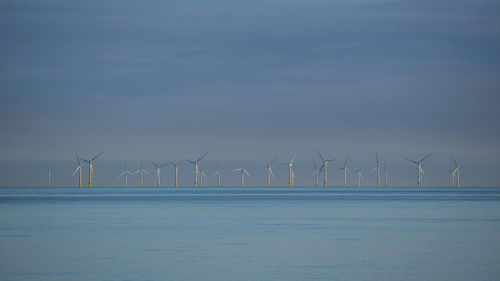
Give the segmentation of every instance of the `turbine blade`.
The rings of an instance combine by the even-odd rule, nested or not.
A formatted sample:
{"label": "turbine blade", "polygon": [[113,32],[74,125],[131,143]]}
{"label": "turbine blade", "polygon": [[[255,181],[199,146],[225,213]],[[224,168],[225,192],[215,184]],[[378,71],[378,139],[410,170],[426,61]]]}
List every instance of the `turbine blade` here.
{"label": "turbine blade", "polygon": [[101,152],[91,159],[91,161],[93,161],[97,158],[102,154],[103,154],[104,151],[101,151]]}
{"label": "turbine blade", "polygon": [[151,174],[150,173],[143,169],[143,171],[142,169],[143,173],[147,174],[147,175],[151,176]]}
{"label": "turbine blade", "polygon": [[317,148],[316,150],[321,160],[324,162],[324,158],[323,157]]}
{"label": "turbine blade", "polygon": [[247,170],[243,168],[243,172],[249,177],[251,178],[251,177]]}
{"label": "turbine blade", "polygon": [[418,165],[418,162],[410,159],[408,158],[403,158],[406,160]]}
{"label": "turbine blade", "polygon": [[201,156],[196,162],[198,162],[202,160],[208,153],[207,151],[206,153]]}
{"label": "turbine blade", "polygon": [[157,168],[159,167],[157,163],[156,163],[152,160],[150,158],[151,163]]}
{"label": "turbine blade", "polygon": [[75,175],[80,168],[81,170],[81,166],[78,166],[72,175],[72,176],[76,176]]}
{"label": "turbine blade", "polygon": [[429,153],[423,157],[420,161],[421,162],[422,162],[429,156],[430,156],[431,153]]}

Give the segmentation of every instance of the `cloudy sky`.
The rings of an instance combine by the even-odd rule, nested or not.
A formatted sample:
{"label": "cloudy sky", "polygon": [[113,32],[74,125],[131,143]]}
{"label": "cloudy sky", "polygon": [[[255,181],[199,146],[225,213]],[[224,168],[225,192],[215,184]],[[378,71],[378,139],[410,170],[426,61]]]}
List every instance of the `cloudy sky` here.
{"label": "cloudy sky", "polygon": [[[393,185],[415,185],[416,171],[403,157],[418,158],[429,152],[433,153],[426,165],[426,184],[448,185],[451,152],[469,168],[463,171],[465,185],[500,185],[500,2],[487,0],[379,1],[375,0],[315,1],[125,1],[10,0],[0,2],[0,186],[35,186],[45,184],[44,166],[54,166],[54,184],[73,185],[74,149],[86,157],[105,150],[96,167],[96,183],[113,186],[123,184],[116,176],[126,160],[133,169],[141,159],[161,161],[194,158],[208,150],[205,167],[211,172],[217,157],[225,166],[228,185],[238,183],[238,176],[229,171],[245,159],[253,176],[249,184],[265,184],[263,163],[279,155],[276,166],[278,184],[286,184],[285,163],[297,152],[297,184],[311,184],[312,157],[317,149],[338,160],[330,167],[332,184],[342,183],[338,168],[348,155],[353,170],[363,166],[367,172],[374,164],[375,151],[387,159]],[[191,183],[191,167],[185,164],[181,180]],[[366,185],[374,181],[371,175],[366,177]]]}

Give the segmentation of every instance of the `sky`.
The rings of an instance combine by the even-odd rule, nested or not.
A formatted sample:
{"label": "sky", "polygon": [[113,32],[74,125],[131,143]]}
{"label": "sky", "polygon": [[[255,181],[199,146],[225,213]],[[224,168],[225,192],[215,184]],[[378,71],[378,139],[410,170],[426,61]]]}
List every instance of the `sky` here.
{"label": "sky", "polygon": [[[452,153],[467,169],[463,169],[463,185],[500,186],[500,176],[500,2],[487,0],[387,1],[368,0],[330,1],[129,1],[5,0],[0,4],[0,186],[41,186],[47,184],[43,167],[54,167],[53,184],[57,186],[74,186],[76,181],[71,175],[76,165],[74,150],[86,158],[104,151],[96,163],[96,185],[121,186],[124,180],[116,178],[126,161],[136,170],[141,158],[151,173],[150,159],[159,162],[176,161],[210,152],[203,162],[206,170],[212,174],[217,159],[223,164],[226,184],[239,184],[238,174],[230,172],[245,160],[252,177],[247,182],[252,185],[265,185],[265,163],[277,155],[275,184],[287,184],[286,162],[297,153],[297,185],[312,184],[312,157],[317,158],[316,148],[337,161],[329,164],[330,184],[339,186],[344,178],[338,170],[348,156],[352,171],[362,167],[366,174],[375,164],[375,152],[387,160],[392,185],[416,185],[416,170],[404,157],[417,159],[432,151],[425,168],[427,185],[449,185]],[[180,182],[192,183],[192,166],[183,163]],[[171,184],[173,168],[166,167],[164,184]],[[365,176],[365,185],[374,184],[373,173]],[[154,179],[147,178],[146,183],[152,186]],[[215,185],[215,177],[207,181]]]}

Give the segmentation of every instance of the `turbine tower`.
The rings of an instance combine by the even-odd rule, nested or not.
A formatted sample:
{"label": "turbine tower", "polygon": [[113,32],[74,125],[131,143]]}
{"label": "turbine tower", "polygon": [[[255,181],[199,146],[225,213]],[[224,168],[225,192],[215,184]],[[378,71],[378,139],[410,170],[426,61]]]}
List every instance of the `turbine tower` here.
{"label": "turbine tower", "polygon": [[385,178],[384,183],[384,187],[387,187],[388,185],[388,171],[385,156],[384,159],[384,174]]}
{"label": "turbine tower", "polygon": [[370,174],[375,171],[377,172],[377,181],[376,186],[379,187],[380,187],[380,168],[378,156],[378,153],[376,153],[376,166],[368,173]]}
{"label": "turbine tower", "polygon": [[143,174],[147,174],[147,175],[151,176],[151,174],[147,172],[147,171],[143,169],[143,162],[141,159],[140,165],[140,169],[137,170],[132,173],[133,174],[139,173],[139,177],[140,185],[141,189],[143,186]]}
{"label": "turbine tower", "polygon": [[92,184],[92,180],[94,176],[93,168],[94,162],[103,152],[102,150],[101,152],[94,157],[89,160],[83,159],[85,158],[79,158],[88,164],[89,168],[89,188],[91,188]]}
{"label": "turbine tower", "polygon": [[118,175],[118,178],[124,176],[125,176],[125,185],[124,185],[126,189],[128,186],[128,175],[133,175],[133,173],[127,169],[127,165],[125,160],[125,168],[123,172]]}
{"label": "turbine tower", "polygon": [[75,175],[78,171],[79,175],[79,187],[82,187],[82,170],[83,166],[84,166],[76,152],[75,151],[75,156],[77,160],[78,164],[78,165],[74,172],[72,176],[76,176]]}
{"label": "turbine tower", "polygon": [[335,159],[327,159],[325,160],[319,151],[320,150],[316,150],[322,162],[322,165],[319,172],[323,171],[324,168],[324,187],[327,187],[327,164],[331,161],[335,161]]}
{"label": "turbine tower", "polygon": [[217,159],[217,170],[211,175],[213,176],[218,175],[218,187],[219,189],[222,185],[221,183],[221,179],[222,171],[224,170],[221,170],[219,165],[219,161]]}
{"label": "turbine tower", "polygon": [[186,161],[191,163],[194,164],[194,187],[197,187],[198,183],[199,166],[199,162],[208,154],[208,152],[204,154],[196,160],[194,161],[187,159],[185,159]]}
{"label": "turbine tower", "polygon": [[236,172],[240,172],[241,176],[241,186],[244,187],[244,179],[246,174],[249,177],[251,177],[247,170],[245,168],[245,162],[243,162],[241,167],[233,170],[231,171]]}
{"label": "turbine tower", "polygon": [[160,165],[156,163],[152,160],[150,160],[155,167],[157,171],[156,170],[157,183],[157,187],[160,187],[161,182],[160,181],[160,177],[161,177],[160,173],[160,169],[163,167],[167,166],[168,164],[168,163]]}
{"label": "turbine tower", "polygon": [[313,174],[312,172],[314,179],[315,177],[315,186],[318,187],[319,183],[319,173],[318,166],[314,158],[312,158],[313,162],[313,168],[314,166],[313,172]]}
{"label": "turbine tower", "polygon": [[290,188],[293,184],[293,173],[292,169],[294,162],[296,158],[296,156],[295,154],[289,163],[288,162],[289,170],[289,186]]}
{"label": "turbine tower", "polygon": [[422,185],[423,174],[424,176],[425,174],[422,168],[425,160],[431,153],[429,153],[426,155],[419,161],[412,160],[408,158],[404,158],[408,161],[412,163],[417,165],[418,176],[417,181],[417,187],[421,187]]}
{"label": "turbine tower", "polygon": [[359,169],[354,172],[357,174],[358,180],[358,187],[362,186],[361,185],[361,181],[363,177],[363,175],[361,171],[362,169],[362,167],[359,168]]}
{"label": "turbine tower", "polygon": [[272,170],[271,165],[277,158],[277,156],[275,156],[274,159],[273,159],[266,165],[267,169],[267,187],[270,187],[271,183],[271,175],[273,178],[275,177]]}
{"label": "turbine tower", "polygon": [[200,187],[203,187],[203,178],[207,179],[206,173],[204,171],[202,167],[200,170]]}
{"label": "turbine tower", "polygon": [[347,187],[347,173],[352,174],[352,173],[348,167],[347,166],[348,157],[347,156],[343,167],[342,167],[339,169],[344,171],[344,187]]}
{"label": "turbine tower", "polygon": [[451,156],[455,166],[453,170],[452,171],[452,181],[453,181],[452,185],[457,187],[457,188],[461,186],[460,181],[460,176],[461,168],[470,168],[468,167],[461,166],[461,164],[458,160],[457,162],[455,158],[452,154]]}
{"label": "turbine tower", "polygon": [[175,162],[169,161],[175,168],[175,187],[178,187],[178,169],[179,165],[183,162]]}
{"label": "turbine tower", "polygon": [[51,174],[53,169],[52,167],[50,168],[45,168],[43,169],[47,172],[48,178],[48,188],[52,187],[51,186]]}

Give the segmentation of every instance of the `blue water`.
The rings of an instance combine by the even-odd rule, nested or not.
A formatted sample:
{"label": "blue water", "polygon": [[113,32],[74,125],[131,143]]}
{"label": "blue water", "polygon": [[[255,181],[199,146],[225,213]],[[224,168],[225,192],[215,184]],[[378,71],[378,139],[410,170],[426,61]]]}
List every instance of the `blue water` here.
{"label": "blue water", "polygon": [[481,280],[500,280],[500,188],[378,188],[270,188],[165,188],[92,188],[0,188],[0,280]]}

